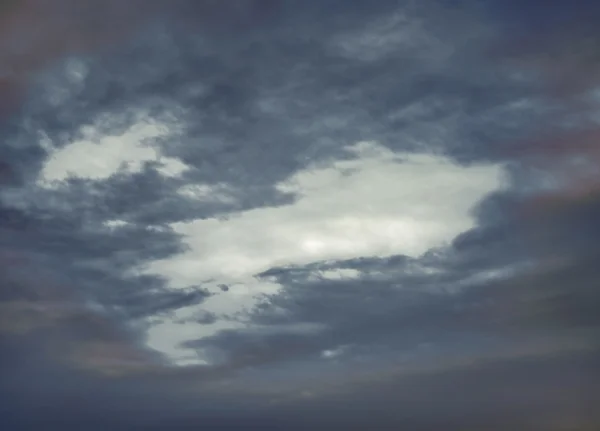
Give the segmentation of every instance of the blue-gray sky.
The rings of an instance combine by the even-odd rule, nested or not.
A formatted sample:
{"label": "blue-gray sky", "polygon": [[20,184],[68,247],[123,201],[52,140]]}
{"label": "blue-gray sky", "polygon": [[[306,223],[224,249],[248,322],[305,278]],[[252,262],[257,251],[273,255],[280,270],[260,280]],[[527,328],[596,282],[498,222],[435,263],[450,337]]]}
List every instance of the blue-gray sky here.
{"label": "blue-gray sky", "polygon": [[556,429],[591,426],[599,417],[592,407],[598,402],[598,244],[600,212],[598,97],[600,36],[594,26],[600,10],[593,2],[425,1],[141,0],[106,1],[26,0],[0,4],[0,308],[3,420],[8,429],[141,429],[399,429]]}

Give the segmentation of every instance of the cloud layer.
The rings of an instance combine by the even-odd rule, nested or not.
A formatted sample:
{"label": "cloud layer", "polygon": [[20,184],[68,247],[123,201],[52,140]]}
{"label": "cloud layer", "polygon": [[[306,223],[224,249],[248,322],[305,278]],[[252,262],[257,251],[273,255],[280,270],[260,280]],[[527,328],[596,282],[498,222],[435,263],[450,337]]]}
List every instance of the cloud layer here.
{"label": "cloud layer", "polygon": [[11,429],[30,429],[43,422],[80,429],[103,427],[158,429],[204,425],[233,429],[254,424],[265,429],[410,428],[552,429],[557,424],[587,426],[594,418],[598,328],[597,243],[599,203],[597,91],[594,54],[596,8],[579,1],[578,8],[493,2],[396,2],[203,1],[52,2],[34,0],[2,4],[0,29],[0,369],[12,371],[0,385],[8,409],[0,418]]}

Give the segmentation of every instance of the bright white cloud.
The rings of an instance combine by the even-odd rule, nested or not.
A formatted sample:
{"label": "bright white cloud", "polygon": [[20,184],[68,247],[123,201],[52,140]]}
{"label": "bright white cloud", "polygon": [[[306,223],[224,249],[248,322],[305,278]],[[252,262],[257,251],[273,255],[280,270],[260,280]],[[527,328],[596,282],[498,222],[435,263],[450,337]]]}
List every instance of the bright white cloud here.
{"label": "bright white cloud", "polygon": [[[298,199],[289,205],[259,208],[240,212],[225,219],[200,219],[189,222],[172,224],[172,228],[183,236],[189,248],[186,252],[168,259],[152,262],[143,272],[167,276],[173,290],[200,283],[218,292],[219,283],[231,286],[227,294],[216,295],[200,306],[204,310],[222,314],[230,314],[253,307],[259,295],[277,293],[281,287],[276,282],[256,278],[257,274],[274,267],[365,257],[383,257],[401,254],[416,257],[435,247],[444,246],[462,232],[472,228],[475,222],[471,211],[482,198],[503,186],[503,168],[497,165],[460,166],[441,156],[426,154],[398,154],[371,142],[362,142],[348,149],[351,157],[306,169],[295,174],[275,187],[282,192],[294,193]],[[177,346],[180,342],[208,335],[221,328],[222,321],[212,326],[188,323],[177,325],[172,322],[156,326],[149,331],[149,345],[175,358],[187,358],[189,353]],[[328,278],[353,278],[358,274],[331,270],[320,275]]]}
{"label": "bright white cloud", "polygon": [[145,162],[156,162],[160,164],[159,172],[165,176],[177,176],[189,168],[177,158],[162,157],[158,149],[148,144],[149,140],[166,136],[170,133],[169,127],[151,120],[141,120],[120,135],[97,136],[96,128],[88,127],[82,130],[82,139],[74,142],[60,149],[54,151],[43,168],[39,184],[47,186],[57,181],[63,181],[70,177],[74,177],[94,179],[105,179],[121,170],[128,172],[139,172]]}

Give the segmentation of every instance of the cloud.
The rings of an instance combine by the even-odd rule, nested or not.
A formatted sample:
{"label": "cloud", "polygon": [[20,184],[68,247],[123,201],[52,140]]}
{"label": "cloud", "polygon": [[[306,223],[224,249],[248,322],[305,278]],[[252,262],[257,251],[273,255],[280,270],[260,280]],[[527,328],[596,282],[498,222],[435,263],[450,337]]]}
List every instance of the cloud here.
{"label": "cloud", "polygon": [[[187,236],[186,243],[194,249],[173,262],[176,266],[169,271],[169,262],[157,262],[152,265],[157,270],[172,277],[177,285],[185,284],[192,280],[206,280],[223,274],[244,277],[264,271],[274,266],[294,264],[301,265],[323,260],[338,260],[364,256],[380,256],[403,254],[415,257],[434,247],[441,246],[472,226],[471,209],[487,194],[498,190],[502,185],[501,169],[496,166],[479,166],[462,168],[442,158],[432,156],[398,155],[375,145],[366,143],[356,146],[366,153],[353,160],[335,162],[322,168],[308,169],[275,186],[283,192],[297,194],[297,199],[293,204],[257,209],[229,215],[224,220],[214,219],[202,220],[173,225],[174,230]],[[192,270],[195,274],[186,279],[185,268],[177,266],[177,261],[199,261]]]}
{"label": "cloud", "polygon": [[[255,1],[90,2],[86,5],[60,0],[51,4],[30,0],[5,9],[0,35],[0,272],[0,369],[10,371],[0,383],[8,411],[6,427],[146,428],[254,426],[277,429],[398,428],[549,429],[548,422],[582,423],[590,416],[581,405],[594,402],[597,374],[597,246],[596,97],[593,93],[593,45],[594,35],[549,25],[542,33],[536,26],[572,7],[463,2],[450,8],[445,2]],[[514,10],[525,33],[499,18]],[[512,57],[494,48],[518,48]]]}
{"label": "cloud", "polygon": [[[503,186],[502,167],[491,165],[461,167],[442,157],[431,155],[397,154],[373,143],[363,142],[348,148],[348,159],[327,162],[294,174],[275,186],[279,191],[296,195],[295,203],[274,207],[267,207],[229,214],[226,218],[202,219],[170,226],[183,237],[189,249],[180,255],[149,263],[142,273],[159,275],[168,279],[171,288],[175,289],[194,284],[210,285],[215,292],[220,284],[229,285],[228,293],[210,299],[202,304],[202,309],[225,316],[252,309],[259,297],[276,294],[281,288],[278,284],[255,278],[259,274],[278,266],[303,266],[317,262],[338,261],[361,257],[386,257],[396,255],[418,257],[431,249],[449,244],[459,234],[473,227],[472,209],[488,194],[497,191]],[[186,320],[183,324],[165,323],[170,329],[153,326],[148,341],[151,346],[171,345],[166,352],[175,359],[185,351],[179,347],[188,337],[209,335],[215,331]],[[195,312],[191,309],[181,315]],[[216,325],[220,331],[225,327]]]}
{"label": "cloud", "polygon": [[159,164],[158,171],[165,176],[177,176],[186,170],[187,166],[177,159],[167,157],[163,158],[157,150],[148,145],[148,141],[168,134],[168,127],[143,120],[133,126],[123,134],[118,136],[103,136],[98,140],[94,139],[94,129],[89,127],[83,132],[84,138],[80,141],[74,142],[52,153],[43,168],[40,181],[44,184],[51,184],[58,181],[63,181],[71,177],[99,180],[108,178],[122,170],[129,172],[139,172],[144,163],[153,162]]}
{"label": "cloud", "polygon": [[557,3],[550,5],[543,2],[533,2],[525,7],[517,7],[513,2],[503,3],[500,7],[492,2],[494,13],[505,18],[500,21],[502,26],[510,30],[511,34],[498,40],[501,55],[520,71],[538,81],[538,85],[543,85],[551,102],[558,100],[569,103],[575,102],[570,109],[577,109],[577,104],[588,98],[590,90],[598,86],[597,74],[599,65],[597,51],[599,36],[594,24],[600,12],[596,4],[585,0],[568,3]]}

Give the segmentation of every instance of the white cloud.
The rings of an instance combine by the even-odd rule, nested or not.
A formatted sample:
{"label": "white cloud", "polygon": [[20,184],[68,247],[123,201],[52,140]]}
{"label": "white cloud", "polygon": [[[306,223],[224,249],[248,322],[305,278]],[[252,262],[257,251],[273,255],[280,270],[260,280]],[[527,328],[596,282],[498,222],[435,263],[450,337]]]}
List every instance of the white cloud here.
{"label": "white cloud", "polygon": [[330,280],[342,280],[355,279],[361,277],[361,272],[355,269],[345,268],[339,269],[329,269],[321,271],[317,271],[316,273],[312,274],[310,279],[313,280],[323,279]]}
{"label": "white cloud", "polygon": [[324,350],[321,353],[321,357],[325,359],[334,359],[338,357],[343,354],[347,350],[347,346],[340,346],[335,348]]}
{"label": "white cloud", "polygon": [[48,186],[57,181],[63,181],[70,177],[74,177],[94,179],[105,179],[123,169],[127,172],[139,172],[145,162],[159,162],[161,166],[158,170],[163,176],[177,176],[189,168],[177,158],[162,157],[159,150],[147,144],[149,140],[166,136],[171,132],[168,127],[155,121],[142,119],[121,135],[98,136],[95,127],[87,127],[82,129],[83,138],[53,152],[43,168],[40,180],[40,185]]}
{"label": "white cloud", "polygon": [[115,229],[127,226],[129,222],[122,220],[116,219],[114,220],[109,220],[104,223],[105,226],[112,229]]}
{"label": "white cloud", "polygon": [[[199,307],[212,312],[230,314],[253,307],[259,295],[277,293],[281,287],[277,283],[256,278],[259,273],[273,267],[364,257],[383,257],[401,254],[416,257],[435,247],[444,246],[462,232],[472,228],[475,222],[471,211],[482,198],[503,186],[503,168],[496,165],[460,166],[441,156],[426,154],[398,154],[371,142],[362,142],[348,149],[350,158],[317,166],[298,172],[276,186],[280,191],[294,193],[298,199],[289,205],[259,208],[240,212],[226,219],[202,219],[172,225],[173,229],[184,236],[188,251],[168,259],[152,262],[143,272],[167,276],[173,290],[200,283],[216,291],[221,283],[230,285],[229,292],[211,298]],[[221,328],[222,321],[210,326],[187,323],[178,326],[171,322],[151,328],[148,339],[149,345],[165,352],[173,358],[186,357],[189,353],[177,345],[181,342],[206,336]],[[321,275],[328,278],[356,277],[352,272],[329,271]]]}
{"label": "white cloud", "polygon": [[189,184],[179,188],[178,193],[185,197],[205,201],[212,201],[233,202],[233,198],[229,194],[228,186],[221,184],[217,185],[203,184]]}

